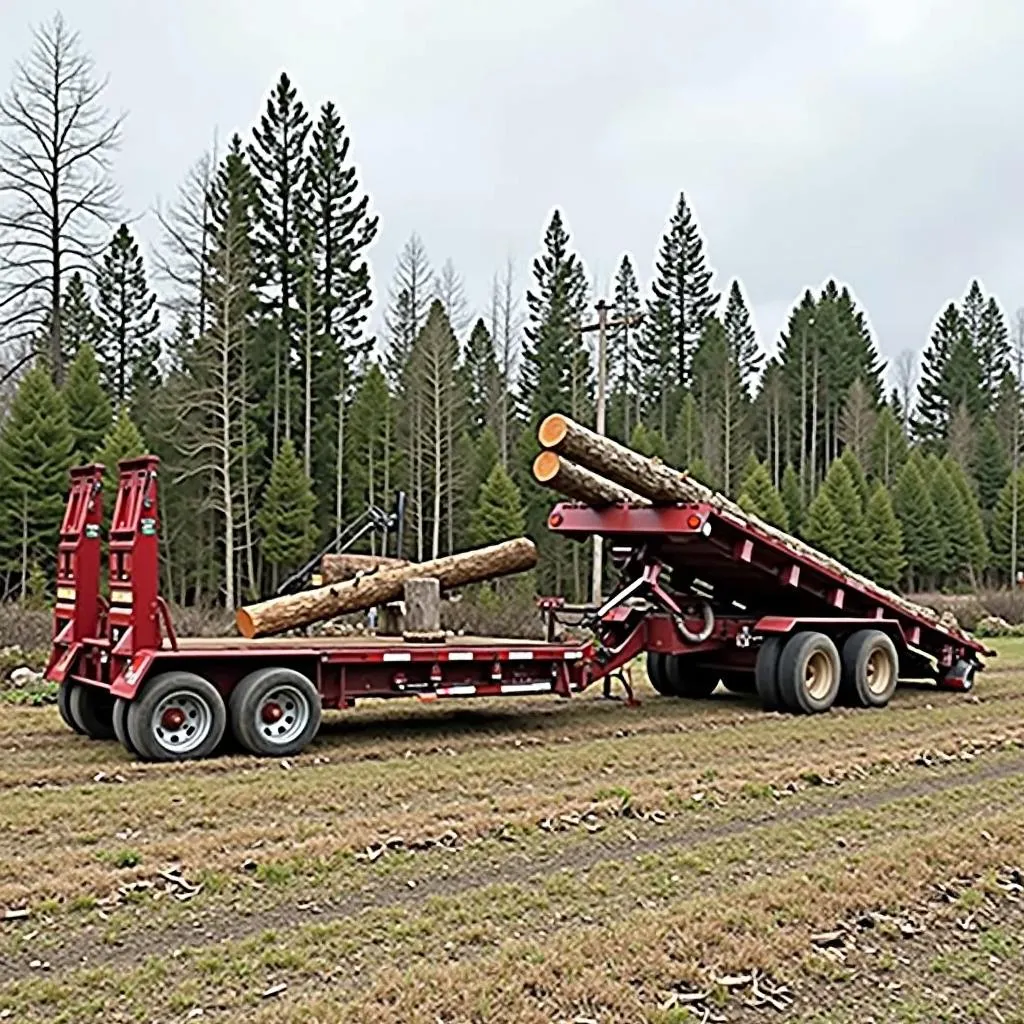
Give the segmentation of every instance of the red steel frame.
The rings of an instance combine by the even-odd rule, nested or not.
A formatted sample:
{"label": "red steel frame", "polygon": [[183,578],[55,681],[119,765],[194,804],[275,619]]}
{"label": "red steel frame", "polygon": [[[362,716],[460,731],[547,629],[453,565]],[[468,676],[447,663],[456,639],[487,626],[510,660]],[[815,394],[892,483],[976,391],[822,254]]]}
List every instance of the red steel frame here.
{"label": "red steel frame", "polygon": [[[634,579],[601,607],[593,616],[602,644],[596,655],[595,676],[615,671],[645,650],[699,657],[702,664],[738,671],[753,671],[760,639],[768,635],[787,634],[799,628],[838,634],[868,626],[888,632],[900,652],[902,677],[931,679],[948,688],[965,689],[979,664],[977,655],[995,653],[927,618],[910,614],[868,581],[838,575],[824,562],[790,548],[777,538],[719,507],[706,503],[661,507],[614,506],[600,509],[562,501],[549,514],[548,527],[554,531],[581,541],[598,534],[626,551]],[[668,570],[681,592],[709,590],[718,609],[710,635],[698,642],[686,641],[677,627],[677,621],[699,631],[701,619],[661,584],[661,576]],[[628,602],[636,597],[646,597],[646,606],[639,611]]]}
{"label": "red steel frame", "polygon": [[225,695],[248,673],[268,665],[296,668],[316,684],[326,708],[351,707],[357,698],[415,696],[427,701],[453,697],[552,694],[567,697],[591,684],[592,644],[466,638],[437,643],[408,643],[386,638],[178,639],[169,610],[159,591],[159,532],[158,457],[148,456],[119,463],[119,482],[109,535],[108,604],[100,593],[103,466],[93,465],[73,470],[59,547],[57,600],[47,678],[59,684],[73,682],[107,689],[114,696],[132,700],[148,677],[174,668],[195,672],[213,682]]}

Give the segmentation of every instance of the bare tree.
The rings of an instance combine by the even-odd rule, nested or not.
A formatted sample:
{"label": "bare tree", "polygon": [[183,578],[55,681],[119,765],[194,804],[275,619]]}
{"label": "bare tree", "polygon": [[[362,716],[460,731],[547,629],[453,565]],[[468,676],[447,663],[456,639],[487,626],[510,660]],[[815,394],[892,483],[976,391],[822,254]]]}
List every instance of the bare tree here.
{"label": "bare tree", "polygon": [[0,290],[0,329],[15,340],[44,336],[54,381],[62,382],[61,301],[63,275],[76,270],[88,272],[107,241],[108,227],[120,217],[120,193],[110,174],[110,156],[119,144],[123,115],[113,117],[101,103],[107,80],[96,80],[92,58],[82,51],[79,39],[58,13],[51,22],[36,28],[29,58],[16,64],[13,84],[0,103]]}
{"label": "bare tree", "polygon": [[495,274],[492,287],[491,322],[491,335],[493,339],[500,372],[499,405],[498,415],[500,456],[504,467],[508,469],[510,449],[510,427],[516,415],[512,395],[520,351],[519,336],[524,320],[516,288],[516,275],[513,261],[510,256],[500,274]]}
{"label": "bare tree", "polygon": [[445,261],[440,272],[435,275],[434,284],[435,295],[442,304],[457,339],[461,339],[468,328],[472,317],[472,312],[465,294],[464,280],[457,272],[450,258]]}
{"label": "bare tree", "polygon": [[901,405],[903,429],[907,432],[913,408],[913,398],[919,374],[917,356],[912,349],[904,349],[899,354],[894,363],[894,378]]}
{"label": "bare tree", "polygon": [[1018,498],[1020,455],[1020,432],[1022,373],[1024,369],[1024,307],[1016,310],[1013,335],[1014,373],[1015,382],[1013,442],[1012,447],[1012,469],[1011,473],[1012,489],[1011,539],[1010,548],[1010,587],[1016,586],[1017,578],[1017,542],[1019,526],[1018,517]]}

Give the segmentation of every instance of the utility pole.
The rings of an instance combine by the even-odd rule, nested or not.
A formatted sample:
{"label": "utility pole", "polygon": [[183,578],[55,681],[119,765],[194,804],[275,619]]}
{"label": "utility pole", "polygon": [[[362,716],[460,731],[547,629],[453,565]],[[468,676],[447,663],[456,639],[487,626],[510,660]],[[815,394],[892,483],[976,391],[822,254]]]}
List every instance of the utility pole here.
{"label": "utility pole", "polygon": [[[595,426],[596,433],[602,436],[606,434],[607,376],[607,331],[610,326],[636,326],[642,321],[642,313],[631,317],[622,317],[609,320],[608,313],[611,308],[602,297],[595,305],[597,316],[596,322],[580,327],[581,335],[597,330],[597,390],[595,416],[596,421]],[[593,538],[593,553],[591,594],[592,602],[596,605],[601,603],[602,593],[603,558],[603,537],[596,534]]]}

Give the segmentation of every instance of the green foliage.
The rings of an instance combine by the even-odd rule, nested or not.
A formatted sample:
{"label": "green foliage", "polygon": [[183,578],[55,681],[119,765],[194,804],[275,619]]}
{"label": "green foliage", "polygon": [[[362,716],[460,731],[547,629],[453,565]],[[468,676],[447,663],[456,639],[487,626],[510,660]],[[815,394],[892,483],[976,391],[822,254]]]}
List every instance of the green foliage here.
{"label": "green foliage", "polygon": [[979,503],[983,511],[989,512],[993,509],[1010,474],[1010,464],[993,417],[986,417],[982,425],[973,466],[974,476],[977,483]]}
{"label": "green foliage", "polygon": [[870,465],[872,477],[884,483],[887,488],[892,486],[909,453],[909,444],[900,422],[891,405],[887,403],[881,409],[875,421],[870,442]]}
{"label": "green foliage", "polygon": [[943,559],[941,572],[945,585],[957,588],[972,571],[970,545],[964,542],[964,533],[969,520],[969,512],[961,491],[954,484],[944,465],[936,459],[933,464],[929,459],[928,472],[929,490],[942,540]]}
{"label": "green foliage", "polygon": [[844,562],[848,541],[845,524],[842,516],[833,503],[827,489],[822,487],[809,507],[802,528],[802,536],[810,545],[839,560]]}
{"label": "green foliage", "polygon": [[139,430],[131,418],[127,408],[123,406],[95,456],[96,460],[106,467],[104,478],[104,489],[107,495],[108,511],[112,511],[119,478],[118,463],[122,460],[137,457],[146,453],[146,443]]}
{"label": "green foliage", "polygon": [[645,396],[644,377],[640,349],[642,326],[637,321],[641,314],[639,286],[631,257],[627,254],[622,257],[615,279],[613,307],[611,311],[612,321],[608,334],[608,371],[611,396],[609,415],[609,434],[625,439],[630,436],[634,425],[640,420]]}
{"label": "green foliage", "polygon": [[113,413],[110,399],[100,383],[99,367],[92,348],[88,342],[82,342],[68,368],[62,393],[73,438],[73,461],[84,464],[95,456],[112,424]]}
{"label": "green foliage", "polygon": [[485,429],[490,428],[493,436],[497,432],[500,395],[503,383],[491,335],[481,317],[473,326],[466,348],[463,370],[466,380],[468,399],[468,423],[472,436],[479,436]]}
{"label": "green foliage", "polygon": [[732,361],[736,364],[744,390],[749,392],[762,367],[765,357],[763,352],[758,344],[741,284],[738,279],[734,279],[731,283],[723,321]]}
{"label": "green foliage", "polygon": [[264,557],[270,564],[281,570],[292,570],[301,565],[312,552],[317,539],[317,531],[314,520],[316,500],[312,492],[310,479],[305,473],[292,441],[287,438],[274,460],[269,483],[257,516],[257,525],[263,540],[262,549]]}
{"label": "green foliage", "polygon": [[521,497],[518,489],[500,462],[496,462],[480,489],[475,508],[471,517],[470,534],[472,542],[479,546],[491,544],[521,536],[525,529],[525,517]]}
{"label": "green foliage", "polygon": [[903,541],[901,528],[895,514],[889,494],[883,483],[879,481],[872,490],[867,503],[865,518],[870,540],[867,561],[868,576],[882,586],[892,588],[897,586],[901,578],[906,562],[903,552]]}
{"label": "green foliage", "polygon": [[[840,458],[832,463],[819,493],[825,492],[833,509],[837,512],[842,523],[842,539],[834,542],[829,552],[858,572],[867,572],[870,540],[864,517],[864,504],[847,467],[847,460]],[[808,529],[810,518],[810,509],[808,515]]]}
{"label": "green foliage", "polygon": [[782,478],[781,497],[786,510],[786,518],[791,532],[799,533],[804,515],[804,504],[799,479],[795,469],[791,463],[787,463]]}
{"label": "green foliage", "polygon": [[690,467],[698,458],[702,459],[702,454],[704,447],[704,438],[703,427],[696,401],[690,390],[683,395],[673,427],[670,442],[671,459],[674,465]]}
{"label": "green foliage", "polygon": [[666,456],[666,446],[662,435],[641,422],[636,424],[630,437],[629,446],[639,453],[648,457],[656,457],[664,460]]}
{"label": "green foliage", "polygon": [[34,562],[47,572],[54,563],[56,546],[68,487],[67,471],[71,463],[74,440],[63,399],[54,387],[47,368],[41,364],[32,368],[22,377],[5,420],[0,428],[0,557],[7,567],[21,573],[23,586],[27,583],[28,568]]}
{"label": "green foliage", "polygon": [[906,573],[910,588],[934,584],[944,565],[944,540],[926,480],[922,471],[923,461],[916,451],[911,456],[900,472],[893,495],[893,507],[902,531],[906,561]]}
{"label": "green foliage", "polygon": [[755,461],[747,471],[741,485],[738,503],[743,509],[784,530],[788,530],[788,517],[785,505],[778,491],[774,486],[767,468],[762,463]]}
{"label": "green foliage", "polygon": [[83,345],[89,345],[95,350],[99,337],[101,325],[88,295],[81,272],[76,270],[70,276],[62,298],[61,309],[61,342],[66,363],[72,361]]}
{"label": "green foliage", "polygon": [[[1024,468],[1008,479],[1001,490],[992,514],[991,531],[991,544],[993,561],[1005,574],[1011,571],[1011,552],[1016,546],[1016,566],[1019,571],[1024,569]],[[1014,544],[1014,509],[1016,505],[1016,544]],[[1013,484],[1016,476],[1016,488]]]}
{"label": "green foliage", "polygon": [[962,548],[963,552],[959,555],[973,585],[979,586],[990,559],[990,553],[983,519],[977,495],[972,488],[960,464],[948,455],[942,459],[942,466],[952,485],[957,491],[962,502],[965,518],[959,526],[958,536],[955,542],[957,548]]}
{"label": "green foliage", "polygon": [[847,447],[839,460],[846,469],[859,499],[862,510],[866,508],[867,501],[870,495],[870,491],[862,464],[852,448]]}

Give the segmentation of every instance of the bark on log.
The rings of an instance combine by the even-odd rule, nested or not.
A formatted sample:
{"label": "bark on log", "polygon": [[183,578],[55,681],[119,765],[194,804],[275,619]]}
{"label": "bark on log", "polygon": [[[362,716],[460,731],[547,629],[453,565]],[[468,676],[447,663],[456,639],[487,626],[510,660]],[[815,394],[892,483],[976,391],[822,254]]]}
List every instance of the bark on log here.
{"label": "bark on log", "polygon": [[369,608],[400,598],[406,580],[419,577],[432,577],[438,579],[442,588],[447,589],[529,570],[537,564],[536,546],[525,537],[425,562],[385,569],[347,581],[283,596],[236,609],[236,625],[240,633],[247,638],[273,634],[353,611]]}
{"label": "bark on log", "polygon": [[837,575],[887,601],[907,614],[920,618],[965,639],[970,637],[950,613],[942,613],[918,604],[882,587],[820,551],[752,514],[745,512],[739,505],[681,471],[671,468],[659,460],[646,457],[560,414],[551,414],[540,424],[537,437],[544,448],[566,456],[589,470],[632,490],[658,504],[690,503],[699,502],[714,505],[719,513],[741,526],[751,525],[789,547],[793,552],[825,567]]}
{"label": "bark on log", "polygon": [[435,641],[444,637],[441,628],[441,605],[440,582],[435,578],[413,578],[405,581],[404,588],[405,616],[403,633],[404,639],[416,641]]}
{"label": "bark on log", "polygon": [[533,475],[538,482],[573,500],[596,507],[620,504],[648,506],[650,502],[636,493],[569,461],[552,451],[545,451],[538,454],[533,464]]}
{"label": "bark on log", "polygon": [[406,560],[373,555],[341,553],[343,554],[325,554],[321,560],[321,573],[323,585],[350,579],[358,574],[385,568],[393,568],[409,564]]}

